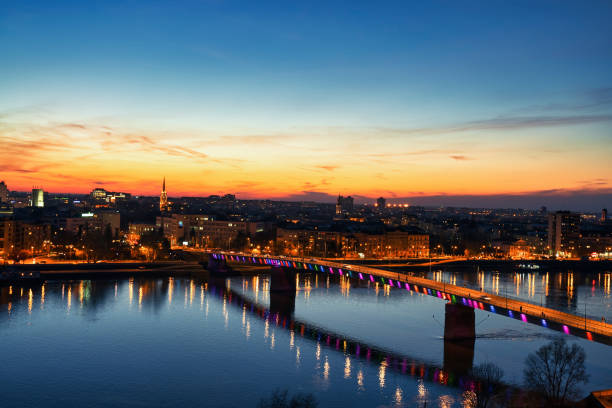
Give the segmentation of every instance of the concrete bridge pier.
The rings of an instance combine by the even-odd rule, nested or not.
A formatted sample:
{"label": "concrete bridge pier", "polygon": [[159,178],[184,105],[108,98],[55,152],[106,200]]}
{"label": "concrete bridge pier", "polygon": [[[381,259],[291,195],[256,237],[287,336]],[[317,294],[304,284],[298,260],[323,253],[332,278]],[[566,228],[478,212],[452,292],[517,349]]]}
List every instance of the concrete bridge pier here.
{"label": "concrete bridge pier", "polygon": [[205,266],[208,271],[214,274],[229,274],[233,270],[227,264],[226,259],[216,259],[209,253],[207,264]]}
{"label": "concrete bridge pier", "polygon": [[475,313],[473,308],[459,304],[447,303],[445,306],[445,314],[444,337],[445,340],[462,340],[475,339]]}
{"label": "concrete bridge pier", "polygon": [[475,337],[475,313],[473,308],[458,304],[446,303],[445,308],[444,347],[444,370],[460,374],[466,374],[470,372],[473,366]]}
{"label": "concrete bridge pier", "polygon": [[270,303],[269,307],[270,311],[289,317],[293,316],[295,309],[296,287],[296,274],[292,269],[281,267],[272,267],[270,271],[270,280],[269,293]]}
{"label": "concrete bridge pier", "polygon": [[226,281],[227,278],[233,275],[233,269],[229,266],[228,266],[226,261],[222,259],[216,259],[209,253],[208,261],[201,264],[206,268],[201,276],[210,284],[215,286],[221,288],[225,287]]}

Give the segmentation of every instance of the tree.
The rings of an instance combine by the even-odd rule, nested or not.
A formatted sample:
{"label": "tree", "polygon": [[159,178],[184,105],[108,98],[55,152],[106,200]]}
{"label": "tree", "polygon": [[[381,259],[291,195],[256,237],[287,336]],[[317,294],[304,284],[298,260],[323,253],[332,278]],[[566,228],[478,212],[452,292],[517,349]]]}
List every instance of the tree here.
{"label": "tree", "polygon": [[270,398],[266,399],[262,398],[257,406],[259,408],[316,408],[318,404],[312,394],[304,394],[300,393],[296,394],[290,399],[288,397],[288,390],[281,391],[277,389]]}
{"label": "tree", "polygon": [[480,385],[480,389],[477,391],[475,396],[476,402],[475,406],[479,408],[485,408],[489,406],[498,395],[499,395],[503,388],[501,381],[504,374],[502,369],[493,363],[489,362],[475,366],[472,370],[472,375],[479,380]]}
{"label": "tree", "polygon": [[529,354],[525,362],[524,377],[525,385],[529,388],[544,394],[550,405],[565,405],[572,399],[578,396],[580,382],[585,384],[588,380],[584,364],[586,356],[583,348],[575,344],[567,345],[564,338],[560,337],[541,347],[534,353]]}

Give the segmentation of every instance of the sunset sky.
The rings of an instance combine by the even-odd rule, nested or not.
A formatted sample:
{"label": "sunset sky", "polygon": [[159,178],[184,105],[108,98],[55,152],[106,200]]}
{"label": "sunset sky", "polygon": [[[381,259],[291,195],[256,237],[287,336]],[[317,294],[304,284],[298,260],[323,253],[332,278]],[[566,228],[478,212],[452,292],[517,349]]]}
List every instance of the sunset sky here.
{"label": "sunset sky", "polygon": [[13,190],[29,190],[34,184],[52,192],[87,192],[96,187],[139,194],[158,194],[163,176],[167,177],[169,196],[235,193],[240,198],[330,199],[337,194],[356,195],[364,201],[380,196],[418,202],[432,195],[431,204],[453,204],[438,197],[467,197],[466,205],[479,206],[479,197],[522,196],[529,205],[553,203],[596,209],[612,200],[612,1],[417,2],[167,1],[43,1],[2,2],[0,8],[0,178]]}

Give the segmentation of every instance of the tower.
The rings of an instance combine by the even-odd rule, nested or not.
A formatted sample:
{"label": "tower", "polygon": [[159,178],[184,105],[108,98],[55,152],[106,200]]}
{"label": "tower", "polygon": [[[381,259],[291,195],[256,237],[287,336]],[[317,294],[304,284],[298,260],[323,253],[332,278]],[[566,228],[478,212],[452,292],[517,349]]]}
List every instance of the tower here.
{"label": "tower", "polygon": [[4,181],[1,181],[0,184],[0,203],[4,202],[8,202],[9,191]]}
{"label": "tower", "polygon": [[31,206],[34,207],[44,207],[44,193],[43,189],[39,188],[33,188],[32,191],[31,202]]}
{"label": "tower", "polygon": [[548,246],[552,256],[556,258],[567,258],[577,256],[578,243],[580,236],[580,214],[574,213],[567,211],[558,211],[548,215]]}
{"label": "tower", "polygon": [[377,209],[379,212],[383,212],[384,211],[386,206],[386,202],[385,198],[381,197],[380,196],[377,200]]}
{"label": "tower", "polygon": [[160,196],[160,211],[166,211],[168,206],[168,202],[165,183],[165,178],[164,176],[162,186],[162,190]]}

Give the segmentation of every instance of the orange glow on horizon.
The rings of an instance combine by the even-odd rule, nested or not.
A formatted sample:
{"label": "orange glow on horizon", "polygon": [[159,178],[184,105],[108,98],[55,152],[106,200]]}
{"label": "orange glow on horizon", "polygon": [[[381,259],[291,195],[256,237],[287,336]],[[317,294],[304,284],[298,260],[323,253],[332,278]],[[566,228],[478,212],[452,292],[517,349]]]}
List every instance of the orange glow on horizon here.
{"label": "orange glow on horizon", "polygon": [[572,154],[572,166],[567,166],[567,156],[546,152],[547,140],[536,141],[506,140],[500,137],[496,148],[472,147],[469,153],[449,135],[446,149],[439,148],[440,141],[423,141],[407,149],[405,141],[382,134],[361,137],[356,145],[345,133],[332,130],[323,135],[311,136],[299,131],[281,136],[201,136],[198,132],[175,133],[137,132],[97,125],[66,124],[20,125],[0,129],[0,140],[5,148],[0,152],[1,176],[11,190],[28,191],[36,184],[50,192],[86,194],[97,187],[139,195],[159,196],[162,178],[166,176],[168,197],[234,194],[239,198],[289,198],[312,197],[324,202],[339,194],[376,198],[383,195],[387,199],[444,195],[471,195],[528,194],[545,191],[560,194],[576,191],[612,192],[612,181],[599,176],[609,173],[608,146],[577,147]]}

